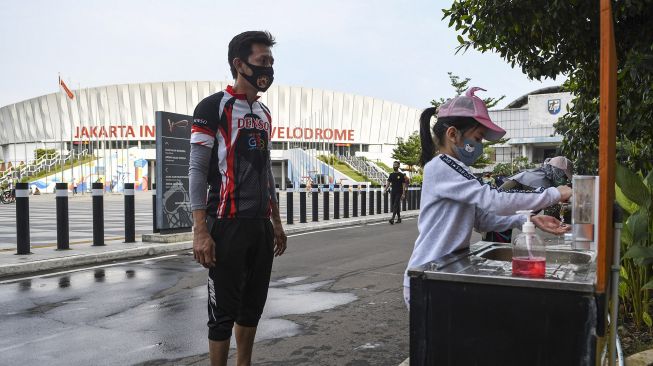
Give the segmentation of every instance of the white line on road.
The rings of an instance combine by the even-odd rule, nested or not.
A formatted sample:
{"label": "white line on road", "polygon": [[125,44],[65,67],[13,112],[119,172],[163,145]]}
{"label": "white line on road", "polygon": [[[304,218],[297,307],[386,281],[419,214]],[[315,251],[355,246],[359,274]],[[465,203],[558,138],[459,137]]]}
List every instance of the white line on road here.
{"label": "white line on road", "polygon": [[18,282],[31,279],[42,278],[76,272],[88,270],[93,269],[104,268],[108,267],[134,263],[147,261],[150,260],[157,260],[174,257],[180,254],[173,254],[171,255],[167,255],[147,258],[143,258],[136,260],[121,262],[107,264],[94,266],[90,267],[85,267],[69,270],[38,275],[8,280],[0,281],[0,285],[5,284],[11,283]]}
{"label": "white line on road", "polygon": [[351,226],[338,228],[321,230],[295,234],[288,235],[288,237],[293,237],[305,235],[313,234],[332,231],[343,230],[362,227],[360,226],[362,225],[358,225],[354,226]]}

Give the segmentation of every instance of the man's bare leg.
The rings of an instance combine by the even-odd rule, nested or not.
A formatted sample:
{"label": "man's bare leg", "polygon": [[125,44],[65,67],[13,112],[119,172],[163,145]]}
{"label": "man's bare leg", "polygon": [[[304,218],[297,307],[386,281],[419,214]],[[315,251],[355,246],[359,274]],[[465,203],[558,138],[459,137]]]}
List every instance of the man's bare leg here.
{"label": "man's bare leg", "polygon": [[211,366],[226,366],[229,352],[230,344],[230,339],[222,341],[215,341],[209,340],[209,353]]}
{"label": "man's bare leg", "polygon": [[247,327],[236,324],[235,327],[235,334],[237,349],[237,366],[251,366],[251,361],[253,345],[256,333],[257,327]]}

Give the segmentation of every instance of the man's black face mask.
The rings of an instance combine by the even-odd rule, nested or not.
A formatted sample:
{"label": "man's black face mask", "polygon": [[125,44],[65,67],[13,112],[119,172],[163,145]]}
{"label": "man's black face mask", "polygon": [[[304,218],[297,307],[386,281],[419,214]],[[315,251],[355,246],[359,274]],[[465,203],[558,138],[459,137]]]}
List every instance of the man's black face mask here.
{"label": "man's black face mask", "polygon": [[269,66],[260,66],[251,64],[246,61],[242,61],[252,70],[253,74],[249,76],[243,73],[239,72],[244,78],[260,92],[265,92],[271,85],[274,79],[274,71],[273,67]]}

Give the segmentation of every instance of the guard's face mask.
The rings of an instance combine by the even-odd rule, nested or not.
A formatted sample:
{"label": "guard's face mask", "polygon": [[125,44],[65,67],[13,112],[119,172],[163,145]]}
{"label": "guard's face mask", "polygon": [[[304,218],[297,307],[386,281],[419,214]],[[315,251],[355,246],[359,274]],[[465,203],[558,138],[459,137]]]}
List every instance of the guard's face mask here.
{"label": "guard's face mask", "polygon": [[251,64],[247,61],[243,61],[252,71],[252,75],[247,75],[241,72],[238,73],[243,76],[246,80],[260,92],[265,92],[271,85],[274,79],[274,70],[272,66],[260,66]]}

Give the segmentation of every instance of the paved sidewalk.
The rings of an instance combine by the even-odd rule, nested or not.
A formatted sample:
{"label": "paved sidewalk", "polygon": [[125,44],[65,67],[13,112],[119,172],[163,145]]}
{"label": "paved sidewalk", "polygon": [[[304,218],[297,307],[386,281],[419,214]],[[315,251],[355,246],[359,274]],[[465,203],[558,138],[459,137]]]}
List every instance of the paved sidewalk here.
{"label": "paved sidewalk", "polygon": [[[16,255],[14,251],[0,251],[0,278],[4,278],[21,275],[93,264],[104,263],[124,259],[163,255],[167,253],[192,249],[192,242],[188,240],[172,243],[155,243],[139,241],[135,243],[123,243],[120,239],[115,240],[106,240],[106,246],[94,247],[88,243],[70,244],[70,250],[58,251],[54,245],[44,247],[32,248],[32,255]],[[362,217],[295,224],[291,225],[284,224],[284,228],[288,236],[314,231],[334,229],[342,227],[382,222],[389,220],[390,214],[383,214]],[[407,211],[402,213],[402,218],[418,217],[419,211]],[[410,221],[406,224],[416,225]]]}

